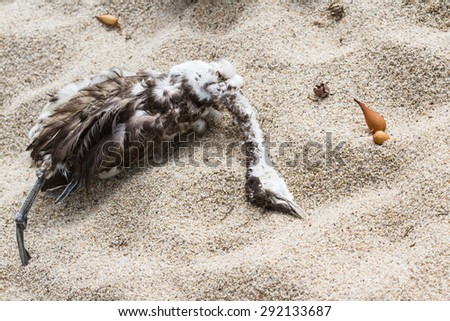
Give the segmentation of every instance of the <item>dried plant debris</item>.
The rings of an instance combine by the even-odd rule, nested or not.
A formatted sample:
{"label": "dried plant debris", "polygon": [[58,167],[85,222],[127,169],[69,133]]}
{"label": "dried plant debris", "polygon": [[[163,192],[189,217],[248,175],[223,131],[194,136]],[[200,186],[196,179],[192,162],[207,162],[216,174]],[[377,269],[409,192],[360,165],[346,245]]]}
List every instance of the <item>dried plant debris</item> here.
{"label": "dried plant debris", "polygon": [[115,27],[117,27],[120,32],[122,27],[122,26],[119,22],[119,18],[120,17],[107,14],[103,15],[96,16],[96,17],[99,21],[108,26]]}
{"label": "dried plant debris", "polygon": [[390,139],[390,136],[386,133],[385,132],[380,130],[381,131],[376,131],[373,136],[373,140],[377,145],[381,145],[386,141]]}
{"label": "dried plant debris", "polygon": [[330,94],[330,89],[326,84],[322,83],[320,84],[315,86],[315,88],[313,89],[315,96],[319,97],[320,98],[325,98],[329,96]]}
{"label": "dried plant debris", "polygon": [[326,10],[327,10],[328,16],[337,22],[341,21],[345,15],[345,9],[343,4],[339,1],[330,1],[328,6]]}
{"label": "dried plant debris", "polygon": [[354,100],[360,107],[363,112],[366,122],[367,125],[372,133],[374,133],[378,131],[384,131],[386,128],[386,122],[385,120],[380,114],[369,108],[364,103],[359,101],[355,98]]}

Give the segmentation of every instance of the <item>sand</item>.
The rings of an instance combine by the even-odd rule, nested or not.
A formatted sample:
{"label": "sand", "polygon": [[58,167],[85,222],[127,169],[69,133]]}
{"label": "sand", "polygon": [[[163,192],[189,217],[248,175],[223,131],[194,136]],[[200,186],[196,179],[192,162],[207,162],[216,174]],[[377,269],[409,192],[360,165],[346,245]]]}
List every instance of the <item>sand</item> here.
{"label": "sand", "polygon": [[[327,1],[291,3],[267,3],[212,5],[202,2],[164,6],[120,4],[99,4],[93,1],[80,4],[27,4],[22,1],[1,3],[0,37],[1,59],[1,169],[0,300],[449,300],[449,132],[450,44],[448,3],[434,0],[429,5],[412,1],[345,1],[345,15],[339,22],[327,13]],[[33,259],[28,267],[21,267],[16,245],[14,217],[36,176],[26,151],[27,134],[50,95],[68,83],[117,65],[135,71],[150,67],[162,71],[187,60],[229,58],[246,81],[243,92],[258,110],[262,128],[276,144],[290,142],[283,153],[273,147],[272,160],[310,219],[301,220],[276,212],[264,211],[247,203],[244,193],[244,172],[241,155],[219,158],[219,166],[181,166],[171,162],[164,166],[129,169],[116,178],[94,183],[90,194],[79,191],[62,204],[54,204],[52,199],[41,194],[31,212],[25,240]],[[384,116],[391,139],[382,146],[374,145],[360,109],[352,100],[356,97]],[[240,132],[226,115],[218,126],[199,138],[199,144],[240,142]],[[120,15],[123,32],[101,25],[93,16],[107,12]],[[319,82],[327,82],[333,95],[315,102],[312,88]],[[192,152],[197,160],[203,157],[200,148]],[[180,149],[181,161],[186,160],[189,153]]]}

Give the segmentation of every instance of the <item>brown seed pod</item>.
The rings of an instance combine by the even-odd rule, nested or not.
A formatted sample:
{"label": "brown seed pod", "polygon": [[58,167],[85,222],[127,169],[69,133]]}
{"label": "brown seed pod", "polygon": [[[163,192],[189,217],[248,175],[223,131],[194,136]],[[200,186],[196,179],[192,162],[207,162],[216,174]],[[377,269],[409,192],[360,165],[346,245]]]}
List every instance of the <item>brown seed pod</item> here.
{"label": "brown seed pod", "polygon": [[121,29],[121,25],[119,22],[119,17],[114,16],[108,14],[104,15],[96,16],[97,19],[104,24],[110,26],[116,26],[120,31]]}
{"label": "brown seed pod", "polygon": [[386,122],[383,117],[376,112],[367,107],[365,104],[355,99],[354,99],[356,103],[360,106],[364,114],[367,126],[368,126],[372,133],[374,133],[378,131],[384,131],[386,128]]}
{"label": "brown seed pod", "polygon": [[326,84],[322,83],[320,85],[316,85],[314,89],[313,90],[315,95],[320,98],[326,98],[330,93],[330,89]]}
{"label": "brown seed pod", "polygon": [[373,139],[376,144],[381,145],[387,140],[390,139],[390,136],[386,133],[385,132],[380,130],[381,131],[376,131],[374,135],[373,134]]}
{"label": "brown seed pod", "polygon": [[330,1],[329,5],[327,8],[328,13],[331,18],[338,22],[343,19],[343,18],[345,15],[345,9],[343,5],[339,1],[333,0],[335,1]]}

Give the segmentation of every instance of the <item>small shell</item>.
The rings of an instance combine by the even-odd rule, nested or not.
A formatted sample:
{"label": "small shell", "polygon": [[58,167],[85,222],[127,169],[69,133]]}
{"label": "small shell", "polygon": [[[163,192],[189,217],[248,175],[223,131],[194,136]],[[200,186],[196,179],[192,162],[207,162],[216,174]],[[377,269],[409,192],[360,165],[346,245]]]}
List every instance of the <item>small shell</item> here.
{"label": "small shell", "polygon": [[390,139],[390,136],[383,131],[376,131],[374,135],[373,134],[373,139],[376,144],[381,145],[387,140]]}
{"label": "small shell", "polygon": [[367,126],[368,126],[372,133],[374,133],[378,131],[384,131],[386,128],[386,122],[382,116],[376,112],[367,107],[365,104],[355,99],[354,99],[356,103],[360,106],[364,114]]}
{"label": "small shell", "polygon": [[110,15],[106,14],[108,15],[104,15],[96,16],[97,19],[104,24],[108,25],[109,26],[116,26],[118,23],[119,18],[115,16]]}

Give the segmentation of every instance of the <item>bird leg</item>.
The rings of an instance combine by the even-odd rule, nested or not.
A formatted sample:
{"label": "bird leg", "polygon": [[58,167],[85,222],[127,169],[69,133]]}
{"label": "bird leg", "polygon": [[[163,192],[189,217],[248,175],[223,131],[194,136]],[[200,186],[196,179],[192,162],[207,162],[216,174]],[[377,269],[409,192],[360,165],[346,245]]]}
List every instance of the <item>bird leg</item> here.
{"label": "bird leg", "polygon": [[23,232],[26,228],[28,215],[29,211],[35,200],[45,181],[45,170],[40,170],[36,171],[37,179],[34,185],[25,200],[22,206],[16,216],[16,235],[19,251],[20,258],[23,266],[27,265],[28,261],[31,257],[25,247],[24,243],[24,239]]}
{"label": "bird leg", "polygon": [[221,98],[221,102],[230,112],[244,134],[247,160],[246,191],[249,199],[252,203],[258,206],[288,213],[300,218],[307,218],[307,214],[298,206],[294,200],[293,196],[289,191],[282,177],[280,177],[270,160],[263,142],[263,135],[256,117],[257,113],[244,96],[239,92],[234,93],[224,94]]}

